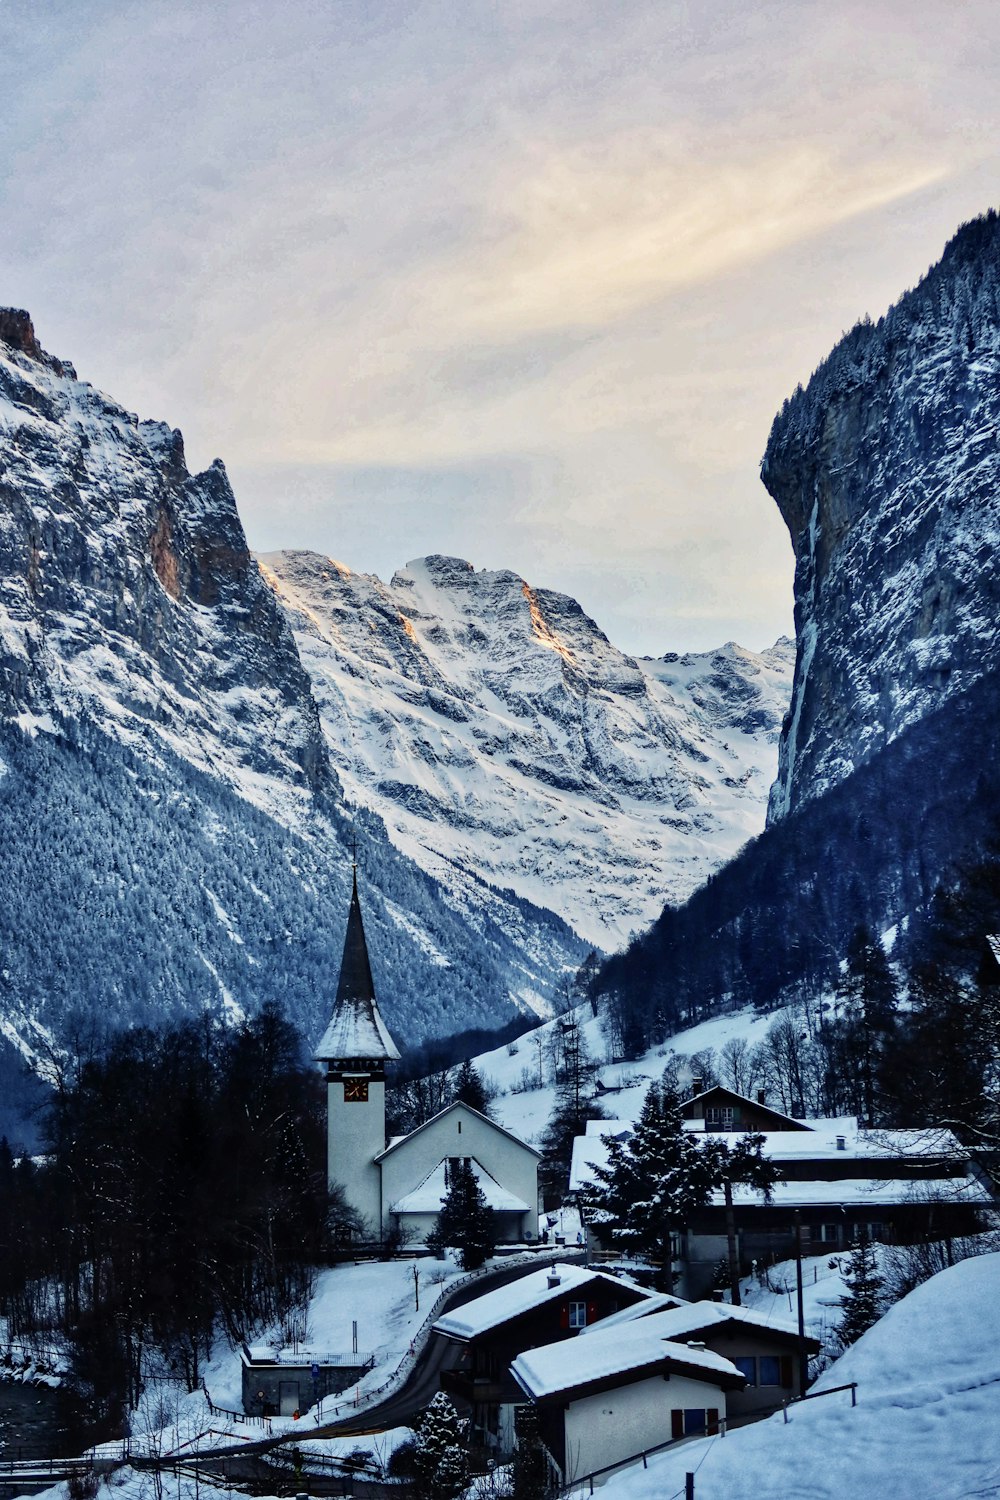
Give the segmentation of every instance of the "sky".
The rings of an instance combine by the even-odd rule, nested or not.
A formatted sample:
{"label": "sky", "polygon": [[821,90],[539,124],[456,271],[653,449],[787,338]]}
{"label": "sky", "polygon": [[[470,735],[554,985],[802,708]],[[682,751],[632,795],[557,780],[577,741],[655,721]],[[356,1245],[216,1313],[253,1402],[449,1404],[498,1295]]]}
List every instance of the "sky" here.
{"label": "sky", "polygon": [[182,428],[192,468],[223,457],[254,549],[310,548],[385,578],[413,557],[444,552],[574,595],[616,644],[636,654],[707,648],[731,639],[758,650],[792,629],[791,544],[757,472],[774,412],[861,315],[877,316],[934,262],[957,225],[998,202],[1000,8],[991,0],[691,0],[440,0],[198,0],[0,0],[0,303],[29,308],[41,343],[132,410]]}

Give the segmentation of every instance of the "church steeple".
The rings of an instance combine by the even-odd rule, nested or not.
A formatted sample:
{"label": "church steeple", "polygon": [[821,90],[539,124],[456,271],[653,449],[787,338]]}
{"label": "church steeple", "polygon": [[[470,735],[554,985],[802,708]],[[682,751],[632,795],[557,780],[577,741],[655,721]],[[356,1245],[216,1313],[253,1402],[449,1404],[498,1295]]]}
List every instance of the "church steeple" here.
{"label": "church steeple", "polygon": [[332,1018],[315,1052],[316,1061],[326,1064],[328,1131],[328,1183],[342,1189],[347,1203],[356,1210],[362,1222],[364,1239],[381,1239],[383,1217],[380,1170],[376,1160],[385,1148],[385,1062],[399,1059],[400,1053],[378,1009],[358,894],[356,865],[345,942]]}
{"label": "church steeple", "polygon": [[333,1015],[315,1053],[316,1060],[330,1062],[343,1059],[399,1060],[400,1054],[379,1011],[375,992],[360,906],[355,868],[343,954]]}

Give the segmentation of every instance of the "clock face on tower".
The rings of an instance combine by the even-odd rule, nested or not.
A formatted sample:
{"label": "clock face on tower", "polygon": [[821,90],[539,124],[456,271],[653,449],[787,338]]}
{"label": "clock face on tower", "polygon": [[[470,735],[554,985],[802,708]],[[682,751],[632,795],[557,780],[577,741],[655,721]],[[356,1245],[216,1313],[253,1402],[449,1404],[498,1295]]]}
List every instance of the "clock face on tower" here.
{"label": "clock face on tower", "polygon": [[369,1082],[367,1078],[350,1078],[344,1080],[344,1102],[368,1102],[368,1088]]}

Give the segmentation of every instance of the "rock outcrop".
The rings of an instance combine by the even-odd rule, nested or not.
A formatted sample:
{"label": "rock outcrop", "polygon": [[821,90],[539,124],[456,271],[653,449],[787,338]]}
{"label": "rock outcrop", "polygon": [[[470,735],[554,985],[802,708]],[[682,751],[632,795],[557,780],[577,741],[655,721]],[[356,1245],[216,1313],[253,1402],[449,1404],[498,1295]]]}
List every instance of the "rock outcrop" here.
{"label": "rock outcrop", "polygon": [[775,419],[761,473],[789,528],[796,557],[795,595],[797,658],[790,711],[784,727],[769,816],[778,819],[841,781],[912,726],[1000,666],[1000,220],[992,213],[961,228],[935,267],[878,322],[857,325]]}

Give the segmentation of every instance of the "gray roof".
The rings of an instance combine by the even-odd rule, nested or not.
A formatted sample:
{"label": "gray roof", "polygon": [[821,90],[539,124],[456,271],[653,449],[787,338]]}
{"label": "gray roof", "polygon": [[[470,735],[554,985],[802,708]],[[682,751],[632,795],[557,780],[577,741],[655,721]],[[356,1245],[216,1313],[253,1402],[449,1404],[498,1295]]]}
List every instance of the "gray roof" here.
{"label": "gray roof", "polygon": [[333,1015],[314,1055],[318,1062],[344,1058],[395,1060],[400,1058],[400,1053],[380,1014],[375,994],[359,900],[355,872],[343,955]]}

